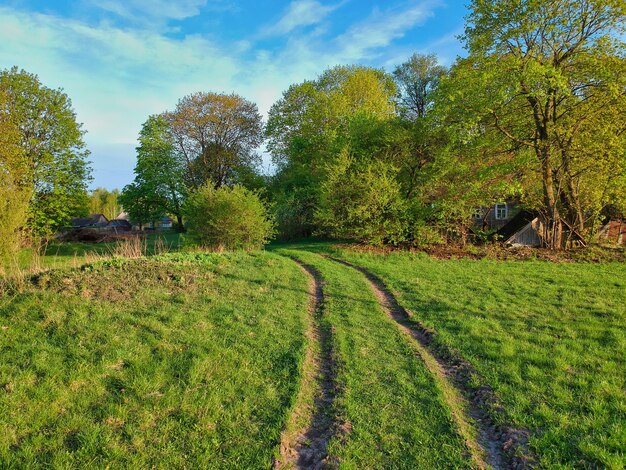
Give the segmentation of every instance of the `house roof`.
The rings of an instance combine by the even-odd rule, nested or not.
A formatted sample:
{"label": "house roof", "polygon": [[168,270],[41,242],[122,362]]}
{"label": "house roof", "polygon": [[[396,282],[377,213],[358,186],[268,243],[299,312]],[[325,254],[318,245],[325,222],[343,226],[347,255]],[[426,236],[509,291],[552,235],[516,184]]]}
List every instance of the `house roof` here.
{"label": "house roof", "polygon": [[529,223],[533,221],[537,216],[538,214],[530,211],[522,210],[517,214],[505,225],[498,230],[496,233],[506,240],[523,228]]}
{"label": "house roof", "polygon": [[132,228],[132,227],[131,223],[127,220],[123,219],[114,219],[110,221],[109,220],[108,226],[115,227],[119,227]]}
{"label": "house roof", "polygon": [[72,226],[77,227],[85,227],[100,224],[106,224],[109,220],[102,214],[92,214],[88,217],[82,218],[74,218],[70,220]]}

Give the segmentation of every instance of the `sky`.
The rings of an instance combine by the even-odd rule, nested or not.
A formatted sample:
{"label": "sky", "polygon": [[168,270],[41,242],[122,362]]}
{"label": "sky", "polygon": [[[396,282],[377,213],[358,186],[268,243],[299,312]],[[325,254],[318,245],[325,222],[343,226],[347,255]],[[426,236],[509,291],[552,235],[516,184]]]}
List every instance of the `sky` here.
{"label": "sky", "polygon": [[[436,53],[443,64],[449,65],[464,52],[458,37],[463,31],[465,0],[76,0],[0,0],[0,69],[16,66],[38,75],[42,83],[51,88],[62,88],[71,99],[79,122],[83,123],[94,177],[91,187],[121,188],[132,181],[138,132],[149,115],[174,109],[179,98],[196,91],[234,92],[256,103],[263,116],[290,85],[315,78],[327,68],[341,64],[362,64],[391,70],[414,53]],[[265,155],[264,171],[272,171]]]}

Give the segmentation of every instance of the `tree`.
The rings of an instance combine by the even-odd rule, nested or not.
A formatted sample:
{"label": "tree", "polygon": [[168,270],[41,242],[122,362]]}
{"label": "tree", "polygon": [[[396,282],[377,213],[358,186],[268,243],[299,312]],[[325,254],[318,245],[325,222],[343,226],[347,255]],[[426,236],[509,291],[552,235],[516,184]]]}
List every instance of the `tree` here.
{"label": "tree", "polygon": [[216,188],[209,182],[190,195],[185,205],[185,214],[187,222],[187,239],[198,245],[209,248],[243,249],[248,250],[260,249],[272,237],[274,230],[274,224],[267,209],[257,194],[241,186],[225,187]]}
{"label": "tree", "polygon": [[[271,108],[267,125],[268,149],[278,170],[272,183],[281,234],[307,235],[316,229],[315,213],[318,206],[321,186],[329,166],[340,154],[346,146],[350,145],[355,156],[368,154],[366,147],[371,144],[371,153],[379,153],[380,147],[386,145],[381,138],[380,127],[373,124],[386,121],[394,117],[394,97],[396,90],[392,78],[381,70],[358,66],[340,66],[325,71],[318,79],[291,86]],[[367,123],[372,123],[374,131],[369,134]]]}
{"label": "tree", "polygon": [[399,106],[399,112],[405,119],[414,120],[426,117],[427,112],[432,108],[434,97],[434,92],[437,88],[440,80],[447,72],[446,67],[439,65],[437,57],[433,54],[423,55],[415,53],[408,60],[395,68],[393,74],[398,90],[398,94],[397,98]]}
{"label": "tree", "polygon": [[144,123],[139,136],[139,145],[137,149],[137,163],[135,167],[135,183],[146,196],[147,202],[153,206],[155,211],[170,214],[176,217],[179,229],[183,227],[182,208],[187,192],[185,184],[185,162],[175,150],[174,139],[169,124],[162,115],[153,115]]}
{"label": "tree", "polygon": [[78,123],[69,98],[60,90],[53,90],[42,85],[37,76],[16,68],[0,71],[0,88],[7,96],[6,110],[12,123],[19,129],[20,142],[27,165],[28,181],[33,190],[29,208],[29,226],[35,236],[46,237],[58,228],[67,224],[72,216],[85,214],[87,205],[87,186],[90,176],[90,170],[87,160],[88,153],[83,138],[84,132]]}
{"label": "tree", "polygon": [[138,225],[141,231],[146,224],[154,221],[166,214],[158,207],[154,204],[153,195],[147,186],[143,186],[134,182],[124,187],[120,195],[119,200],[128,216],[130,220]]}
{"label": "tree", "polygon": [[23,149],[20,144],[20,136],[19,129],[11,120],[7,110],[7,96],[0,91],[0,174],[2,178],[2,185],[0,185],[0,275],[14,270],[17,266],[18,255],[21,245],[21,231],[26,223],[28,204],[30,200],[32,190],[29,175],[29,170],[25,162]]}
{"label": "tree", "polygon": [[323,232],[335,238],[348,238],[376,245],[380,245],[384,243],[397,244],[406,240],[409,226],[407,218],[407,204],[401,193],[400,186],[396,178],[397,170],[389,164],[379,160],[360,165],[356,164],[347,147],[329,169],[328,176],[322,184],[320,202],[316,217]]}
{"label": "tree", "polygon": [[262,119],[255,104],[235,94],[228,95],[222,94],[198,92],[184,97],[179,101],[175,110],[163,115],[169,124],[176,148],[186,165],[186,181],[189,188],[197,188],[209,181],[217,187],[235,183],[239,169],[256,168],[260,162],[260,158],[256,151],[263,139],[263,126]]}
{"label": "tree", "polygon": [[626,23],[626,3],[622,0],[598,0],[530,2],[486,0],[474,0],[464,35],[469,55],[455,64],[449,80],[445,80],[444,104],[449,124],[456,127],[459,135],[466,145],[479,145],[486,140],[500,143],[489,150],[506,156],[509,150],[525,159],[527,149],[534,155],[533,177],[529,181],[539,181],[541,198],[535,205],[546,220],[545,244],[553,249],[564,245],[563,231],[582,233],[615,196],[615,188],[624,186],[615,180],[624,178],[624,113],[626,109],[626,63],[623,43],[618,38],[624,32]]}
{"label": "tree", "polygon": [[89,196],[89,212],[92,214],[96,214],[101,213],[110,220],[118,216],[122,210],[122,208],[118,200],[120,193],[120,191],[116,189],[110,191],[104,188],[97,188],[91,192]]}

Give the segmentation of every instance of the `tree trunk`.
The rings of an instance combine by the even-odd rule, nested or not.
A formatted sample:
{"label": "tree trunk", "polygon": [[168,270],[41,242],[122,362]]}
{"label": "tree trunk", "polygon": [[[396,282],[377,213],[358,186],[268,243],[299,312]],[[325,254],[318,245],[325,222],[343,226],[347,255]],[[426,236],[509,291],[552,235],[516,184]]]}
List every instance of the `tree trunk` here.
{"label": "tree trunk", "polygon": [[554,250],[560,249],[562,245],[562,223],[558,203],[558,199],[555,194],[553,172],[550,151],[546,143],[541,149],[539,157],[542,164],[542,175],[544,194],[544,202],[546,209],[546,216],[547,238],[545,242],[547,248]]}

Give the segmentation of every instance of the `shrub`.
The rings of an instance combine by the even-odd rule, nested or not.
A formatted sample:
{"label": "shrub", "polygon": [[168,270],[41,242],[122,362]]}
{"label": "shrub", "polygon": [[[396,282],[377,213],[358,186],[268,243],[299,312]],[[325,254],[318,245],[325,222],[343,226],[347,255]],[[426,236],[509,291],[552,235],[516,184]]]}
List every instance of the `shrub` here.
{"label": "shrub", "polygon": [[392,165],[379,161],[357,166],[354,161],[346,152],[342,152],[336,163],[328,169],[328,178],[322,185],[320,207],[317,213],[317,220],[327,235],[339,238],[347,238],[375,245],[403,243],[406,239],[408,227],[407,214],[407,204],[401,193],[399,184],[396,178],[397,171]]}
{"label": "shrub", "polygon": [[187,234],[186,239],[193,244],[212,249],[223,248],[230,250],[237,249],[253,250],[261,248],[274,235],[274,223],[265,206],[257,194],[240,186],[214,188],[212,183],[208,183],[192,193],[185,205],[184,212],[186,219]]}

